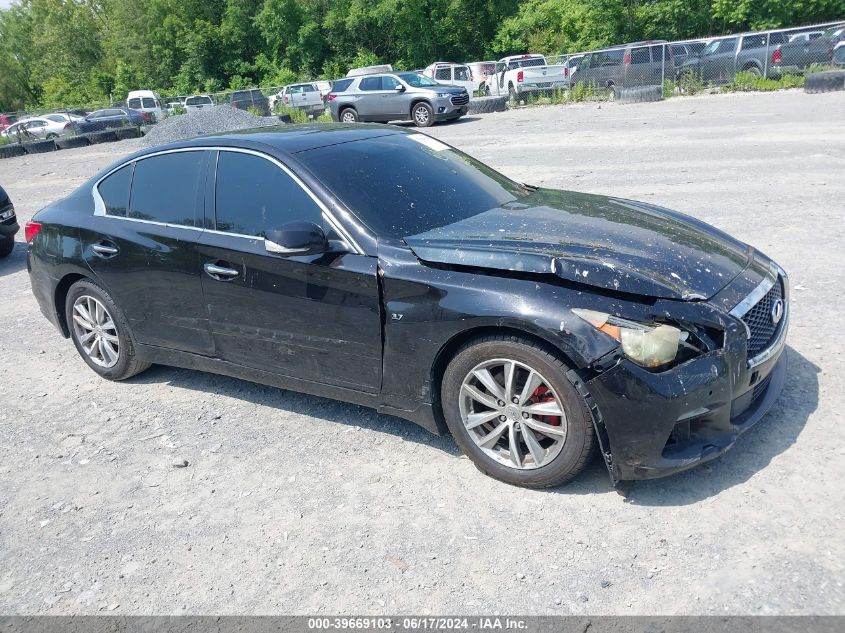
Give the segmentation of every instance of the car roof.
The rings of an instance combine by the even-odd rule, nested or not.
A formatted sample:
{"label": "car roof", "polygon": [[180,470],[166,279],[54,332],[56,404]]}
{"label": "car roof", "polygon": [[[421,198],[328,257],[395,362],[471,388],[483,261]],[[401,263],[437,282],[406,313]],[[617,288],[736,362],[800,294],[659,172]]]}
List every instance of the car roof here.
{"label": "car roof", "polygon": [[381,124],[362,124],[327,123],[323,124],[307,124],[264,127],[217,134],[178,141],[167,145],[149,148],[132,156],[136,157],[164,150],[193,147],[214,146],[228,146],[251,149],[270,148],[286,154],[293,154],[303,151],[356,141],[394,135],[415,133],[415,131]]}

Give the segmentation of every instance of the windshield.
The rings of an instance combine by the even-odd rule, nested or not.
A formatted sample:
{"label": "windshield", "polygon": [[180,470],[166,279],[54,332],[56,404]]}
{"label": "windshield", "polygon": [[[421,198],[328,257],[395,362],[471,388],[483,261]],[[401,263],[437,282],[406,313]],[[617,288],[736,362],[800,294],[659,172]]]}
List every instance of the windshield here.
{"label": "windshield", "polygon": [[409,85],[413,87],[429,87],[439,85],[435,81],[421,74],[409,72],[405,72],[401,73],[396,73],[396,76]]}
{"label": "windshield", "polygon": [[521,186],[468,156],[430,137],[417,133],[390,135],[333,145],[300,152],[295,156],[322,181],[371,229],[381,236],[400,238],[420,234],[464,220],[527,195]]}
{"label": "windshield", "polygon": [[212,104],[210,97],[206,96],[196,96],[194,97],[190,97],[186,99],[185,104],[188,105],[207,105]]}

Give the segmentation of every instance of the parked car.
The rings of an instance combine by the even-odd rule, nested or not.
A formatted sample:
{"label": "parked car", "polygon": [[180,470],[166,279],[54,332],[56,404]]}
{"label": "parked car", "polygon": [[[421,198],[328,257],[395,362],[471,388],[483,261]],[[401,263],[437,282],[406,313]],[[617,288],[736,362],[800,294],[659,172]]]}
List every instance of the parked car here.
{"label": "parked car", "polygon": [[136,111],[149,114],[151,118],[149,122],[154,123],[164,119],[167,115],[167,110],[162,104],[161,98],[156,92],[148,90],[135,90],[128,93],[126,105],[127,107]]}
{"label": "parked car", "polygon": [[408,71],[388,74],[366,75],[355,78],[343,92],[334,92],[330,95],[329,104],[332,120],[347,123],[362,121],[382,122],[412,120],[417,127],[427,127],[438,121],[456,120],[468,112],[469,93],[462,87],[441,85],[426,76]]}
{"label": "parked car", "polygon": [[366,67],[354,68],[348,71],[346,77],[358,77],[369,74],[388,73],[393,72],[393,67],[389,64],[384,64],[380,65],[376,65]]}
{"label": "parked car", "polygon": [[490,86],[495,81],[496,75],[496,61],[482,61],[480,62],[472,62],[468,64],[474,81],[478,83],[478,88],[484,95],[491,95]]}
{"label": "parked car", "polygon": [[12,114],[0,114],[0,133],[18,120],[16,115]]}
{"label": "parked car", "polygon": [[438,83],[444,85],[450,85],[464,87],[471,96],[478,89],[480,82],[475,79],[469,66],[464,64],[459,64],[452,62],[436,62],[425,68],[422,74],[433,79]]}
{"label": "parked car", "polygon": [[278,105],[300,109],[310,114],[321,114],[325,109],[325,105],[322,94],[314,83],[302,83],[285,86],[276,94],[269,98],[270,109],[275,110]]}
{"label": "parked car", "polygon": [[557,90],[566,89],[571,85],[564,66],[560,65],[548,65],[544,56],[537,54],[524,54],[502,58],[496,64],[496,77],[490,88],[491,94],[508,95],[511,100],[517,100],[527,94],[534,95],[553,92]]}
{"label": "parked car", "polygon": [[664,79],[675,77],[675,71],[671,48],[666,41],[650,40],[626,44],[615,48],[590,52],[585,55],[578,67],[572,83],[588,83],[600,89],[612,91],[621,88],[648,85],[660,85]]}
{"label": "parked car", "polygon": [[14,207],[6,191],[0,185],[0,257],[6,257],[14,250],[14,236],[18,232],[19,228]]}
{"label": "parked car", "polygon": [[233,107],[243,110],[254,109],[264,116],[270,116],[270,110],[268,98],[258,89],[234,91],[229,98],[229,104]]}
{"label": "parked car", "polygon": [[773,49],[786,41],[786,34],[780,31],[751,33],[715,39],[705,46],[699,57],[688,58],[679,69],[678,76],[685,74],[693,74],[705,83],[724,84],[733,81],[737,72],[749,72],[761,76],[770,76],[772,70],[769,58]]}
{"label": "parked car", "polygon": [[321,95],[323,100],[324,106],[327,102],[328,95],[332,90],[332,82],[327,80],[319,80],[314,83]]}
{"label": "parked car", "polygon": [[19,141],[54,139],[64,136],[73,131],[73,122],[56,114],[22,119],[8,127],[1,134],[5,137]]}
{"label": "parked car", "polygon": [[845,40],[845,24],[826,29],[820,37],[808,41],[798,40],[783,44],[771,51],[770,66],[770,75],[775,76],[791,73],[798,73],[815,64],[831,64],[833,53],[837,45]]}
{"label": "parked car", "polygon": [[703,50],[708,43],[708,40],[703,40],[699,41],[674,43],[670,45],[673,62],[676,69],[680,69],[687,59],[694,58],[700,56]]}
{"label": "parked car", "polygon": [[83,362],[106,380],[125,380],[155,363],[217,373],[352,402],[411,420],[436,433],[450,432],[462,450],[485,473],[512,484],[540,488],[558,485],[579,474],[597,447],[614,481],[660,477],[717,459],[766,414],[783,388],[787,371],[785,345],[790,307],[787,274],[764,254],[697,219],[647,203],[529,186],[512,180],[438,140],[408,129],[371,126],[305,125],[192,139],[141,151],[110,166],[68,196],[38,211],[26,228],[31,288],[43,314],[76,348]]}
{"label": "parked car", "polygon": [[185,98],[177,98],[176,100],[172,100],[165,103],[165,109],[168,116],[172,116],[177,109],[181,110],[185,110]]}
{"label": "parked car", "polygon": [[187,113],[194,112],[213,107],[214,105],[213,101],[209,95],[194,95],[186,98],[184,102],[184,108]]}
{"label": "parked car", "polygon": [[139,112],[129,108],[109,108],[92,112],[83,119],[76,122],[75,127],[78,132],[85,133],[95,132],[126,127],[140,127],[143,125],[151,123],[152,114]]}

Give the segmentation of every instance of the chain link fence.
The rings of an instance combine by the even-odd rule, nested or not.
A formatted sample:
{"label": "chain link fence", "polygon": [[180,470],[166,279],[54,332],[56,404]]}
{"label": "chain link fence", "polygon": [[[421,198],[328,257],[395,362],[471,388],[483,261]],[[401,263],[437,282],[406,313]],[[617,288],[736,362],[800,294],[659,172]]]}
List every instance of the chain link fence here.
{"label": "chain link fence", "polygon": [[[670,42],[655,40],[545,57],[545,63],[555,82],[535,84],[536,90],[523,92],[502,62],[470,63],[470,67],[485,67],[485,75],[474,78],[479,85],[478,95],[504,95],[516,100],[545,99],[551,103],[602,99],[657,100],[675,94],[689,94],[716,89],[761,90],[803,86],[804,74],[832,68],[845,68],[845,19],[838,22]],[[313,80],[285,86],[260,87],[215,93],[163,96],[148,90],[134,91],[121,100],[81,106],[0,114],[0,146],[51,141],[60,147],[84,143],[74,137],[84,137],[86,143],[135,137],[162,119],[224,104],[262,116],[277,114],[290,123],[327,116],[326,104],[332,82]]]}

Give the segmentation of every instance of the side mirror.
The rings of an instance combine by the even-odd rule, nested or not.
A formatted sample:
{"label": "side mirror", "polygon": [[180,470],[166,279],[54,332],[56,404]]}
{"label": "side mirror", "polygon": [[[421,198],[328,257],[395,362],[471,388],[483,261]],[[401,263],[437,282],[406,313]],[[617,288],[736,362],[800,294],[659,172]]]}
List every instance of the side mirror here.
{"label": "side mirror", "polygon": [[329,245],[327,238],[322,228],[316,224],[309,222],[290,222],[279,227],[268,230],[265,237],[265,249],[269,252],[284,255],[307,255],[320,253],[326,251]]}
{"label": "side mirror", "polygon": [[394,90],[398,93],[404,92],[406,90],[405,86],[400,84],[400,85],[395,86]]}

